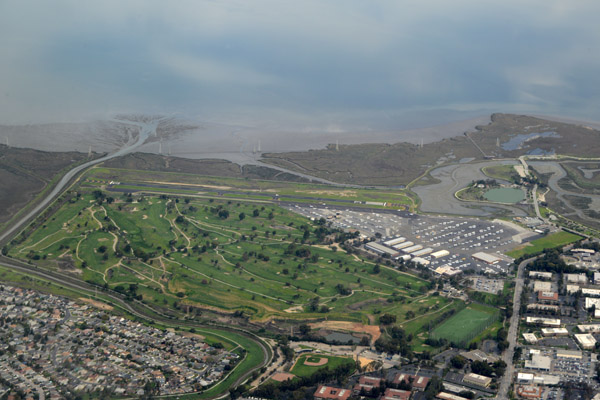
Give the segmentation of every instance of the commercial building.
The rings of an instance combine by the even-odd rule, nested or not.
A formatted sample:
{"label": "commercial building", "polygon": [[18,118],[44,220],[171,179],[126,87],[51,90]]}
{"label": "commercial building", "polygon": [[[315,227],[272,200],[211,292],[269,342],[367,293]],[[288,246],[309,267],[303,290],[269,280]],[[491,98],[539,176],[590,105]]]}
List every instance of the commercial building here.
{"label": "commercial building", "polygon": [[523,398],[532,399],[537,399],[541,398],[543,391],[542,387],[536,386],[518,386],[517,389],[517,395]]}
{"label": "commercial building", "polygon": [[473,373],[468,373],[470,374],[465,375],[463,379],[463,382],[482,387],[487,388],[491,384],[492,380],[493,379],[482,375],[481,375]]}
{"label": "commercial building", "polygon": [[553,275],[551,272],[533,271],[529,271],[529,277],[532,278],[542,279],[551,280]]}
{"label": "commercial building", "polygon": [[558,302],[558,297],[559,297],[557,292],[545,291],[542,291],[538,292],[538,300],[540,303],[553,304]]}
{"label": "commercial building", "polygon": [[600,272],[594,272],[594,283],[596,284],[600,284]]}
{"label": "commercial building", "polygon": [[447,400],[469,400],[465,398],[460,396],[445,392],[441,392],[436,396],[438,399]]}
{"label": "commercial building", "polygon": [[545,337],[564,336],[568,336],[569,334],[568,330],[565,328],[542,328],[541,331],[543,336]]}
{"label": "commercial building", "polygon": [[462,271],[459,269],[454,268],[448,265],[444,265],[435,269],[434,272],[440,275],[451,276],[453,276],[461,273]]}
{"label": "commercial building", "polygon": [[435,258],[436,259],[442,258],[447,256],[451,253],[447,250],[441,250],[431,253],[431,257]]}
{"label": "commercial building", "polygon": [[596,333],[600,332],[600,325],[598,324],[589,324],[585,325],[577,325],[578,330],[583,333]]}
{"label": "commercial building", "polygon": [[534,354],[530,360],[525,360],[525,368],[543,371],[550,371],[551,365],[551,357],[545,356],[538,354]]}
{"label": "commercial building", "polygon": [[585,274],[564,274],[565,278],[568,283],[581,284],[585,284],[588,282],[587,277]]}
{"label": "commercial building", "polygon": [[536,344],[538,341],[538,339],[534,333],[523,333],[523,336],[526,342],[530,344]]}
{"label": "commercial building", "polygon": [[533,304],[528,304],[527,306],[527,310],[533,310],[550,311],[557,312],[560,310],[559,306],[550,304],[541,304],[535,303]]}
{"label": "commercial building", "polygon": [[527,318],[526,316],[526,324],[539,325],[551,327],[560,327],[561,321],[560,323],[560,319],[556,319],[541,317],[532,317],[528,316]]}
{"label": "commercial building", "polygon": [[595,348],[596,342],[596,341],[593,335],[589,333],[585,333],[583,334],[576,334],[574,335],[576,340],[583,349],[591,349]]}
{"label": "commercial building", "polygon": [[600,289],[586,288],[582,288],[581,291],[582,295],[586,296],[595,297],[600,297]]}
{"label": "commercial building", "polygon": [[558,349],[556,351],[556,356],[560,358],[565,358],[570,359],[581,360],[582,358],[582,352],[580,351],[575,351]]}
{"label": "commercial building", "polygon": [[595,307],[596,309],[600,309],[600,298],[596,298],[586,297],[585,300],[585,308],[588,309]]}
{"label": "commercial building", "polygon": [[552,286],[551,282],[538,281],[534,281],[534,292],[546,291],[550,291],[552,290]]}
{"label": "commercial building", "polygon": [[468,360],[472,362],[477,361],[482,361],[491,364],[497,361],[498,357],[492,355],[488,355],[488,354],[480,350],[473,350],[471,351],[465,352],[461,352],[460,355]]}
{"label": "commercial building", "polygon": [[477,260],[492,265],[497,263],[502,260],[502,259],[494,255],[489,254],[489,253],[482,252],[479,252],[472,254],[472,257]]}
{"label": "commercial building", "polygon": [[341,400],[347,400],[350,396],[352,392],[350,390],[331,387],[323,385],[319,385],[317,389],[314,394],[314,400],[328,400],[332,399]]}
{"label": "commercial building", "polygon": [[568,284],[566,287],[567,294],[573,294],[579,292],[581,286]]}

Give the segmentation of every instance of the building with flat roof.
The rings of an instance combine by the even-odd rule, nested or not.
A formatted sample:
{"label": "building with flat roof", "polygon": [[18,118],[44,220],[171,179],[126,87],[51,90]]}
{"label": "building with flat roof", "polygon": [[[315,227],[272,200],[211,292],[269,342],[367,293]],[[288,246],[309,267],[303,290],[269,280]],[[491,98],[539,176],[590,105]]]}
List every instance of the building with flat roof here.
{"label": "building with flat roof", "polygon": [[556,356],[560,358],[564,358],[573,359],[579,360],[582,359],[582,352],[580,351],[565,350],[561,349],[557,349],[556,352]]}
{"label": "building with flat roof", "polygon": [[551,311],[556,312],[558,313],[560,309],[559,306],[552,304],[543,304],[536,303],[532,304],[528,304],[527,306],[527,310],[532,310]]}
{"label": "building with flat roof", "polygon": [[577,325],[578,330],[583,333],[599,333],[600,331],[600,324],[583,324],[581,325]]}
{"label": "building with flat roof", "polygon": [[558,302],[559,297],[557,292],[547,291],[542,291],[538,292],[538,301],[541,303],[548,303],[553,304]]}
{"label": "building with flat roof", "polygon": [[430,261],[427,260],[421,257],[415,257],[411,260],[414,262],[418,264],[426,266],[430,264]]}
{"label": "building with flat roof", "polygon": [[472,362],[475,361],[483,361],[488,363],[491,364],[497,361],[498,357],[491,355],[490,355],[480,350],[477,349],[466,352],[461,352],[460,355],[468,360]]}
{"label": "building with flat roof", "polygon": [[545,356],[538,354],[533,354],[531,360],[525,360],[525,368],[543,371],[550,371],[551,367],[551,357]]}
{"label": "building with flat roof", "polygon": [[472,254],[472,257],[477,260],[492,265],[497,263],[502,260],[501,258],[491,254],[483,252],[479,252]]}
{"label": "building with flat roof", "polygon": [[406,241],[406,238],[402,237],[397,237],[384,241],[383,244],[387,246],[393,247],[393,246],[403,242]]}
{"label": "building with flat roof", "polygon": [[396,250],[392,249],[381,244],[376,242],[370,242],[366,244],[365,243],[365,248],[374,252],[381,255],[387,255],[391,257],[392,258],[394,258],[400,255]]}
{"label": "building with flat roof", "polygon": [[431,257],[438,259],[449,255],[451,253],[447,250],[441,250],[431,253]]}
{"label": "building with flat roof", "polygon": [[418,257],[425,256],[428,254],[432,253],[433,249],[431,248],[423,248],[423,249],[413,252],[412,255]]}
{"label": "building with flat roof", "polygon": [[319,385],[317,389],[314,394],[314,400],[328,400],[332,399],[341,400],[346,400],[351,396],[351,391],[347,389],[336,388],[323,385]]}
{"label": "building with flat roof", "polygon": [[596,341],[593,335],[589,333],[584,333],[582,334],[575,334],[574,336],[576,340],[583,349],[591,349],[595,348],[596,342]]}
{"label": "building with flat roof", "polygon": [[456,395],[446,392],[439,392],[441,393],[437,394],[436,398],[444,400],[469,400],[465,398],[457,395]]}
{"label": "building with flat roof", "polygon": [[517,395],[523,398],[532,399],[537,399],[541,398],[543,391],[542,387],[536,386],[532,386],[529,385],[525,386],[518,386],[517,389]]}
{"label": "building with flat roof", "polygon": [[568,283],[581,284],[585,284],[588,282],[587,277],[585,274],[564,274],[565,279]]}
{"label": "building with flat roof", "polygon": [[544,279],[548,280],[552,279],[553,274],[551,272],[533,271],[529,271],[529,277],[531,278]]}
{"label": "building with flat roof", "polygon": [[600,297],[600,289],[590,288],[582,288],[581,291],[582,295],[586,296],[595,297]]}
{"label": "building with flat roof", "polygon": [[423,249],[423,246],[419,244],[418,244],[402,249],[403,252],[411,254],[416,252],[419,250]]}
{"label": "building with flat roof", "polygon": [[562,328],[542,328],[541,330],[542,334],[544,337],[563,336],[568,336],[569,334],[568,330],[565,328],[560,327]]}
{"label": "building with flat roof", "polygon": [[523,333],[523,337],[527,343],[532,344],[536,344],[538,341],[538,339],[534,333]]}
{"label": "building with flat roof", "polygon": [[586,297],[585,300],[585,308],[588,309],[595,307],[596,309],[600,309],[600,298],[596,298]]}
{"label": "building with flat roof", "polygon": [[394,245],[393,248],[397,250],[401,250],[405,248],[410,247],[414,245],[414,242],[410,241],[407,241],[402,243]]}
{"label": "building with flat roof", "polygon": [[600,284],[600,272],[594,272],[594,283],[596,284]]}
{"label": "building with flat roof", "polygon": [[596,252],[592,249],[572,248],[574,249],[569,250],[573,253],[580,253],[593,255]]}
{"label": "building with flat roof", "polygon": [[543,317],[532,317],[528,316],[527,318],[526,316],[526,324],[539,325],[553,327],[560,327],[561,321],[560,323],[560,319],[547,318]]}
{"label": "building with flat roof", "polygon": [[492,378],[477,374],[473,373],[468,373],[470,374],[466,374],[463,378],[463,382],[478,386],[485,388],[489,387],[492,381]]}
{"label": "building with flat roof", "polygon": [[534,292],[547,291],[551,291],[552,289],[552,283],[550,282],[540,281],[536,280],[535,282],[534,280],[533,288]]}
{"label": "building with flat roof", "polygon": [[580,291],[580,286],[576,285],[575,285],[568,284],[566,287],[567,294],[572,294],[576,293]]}

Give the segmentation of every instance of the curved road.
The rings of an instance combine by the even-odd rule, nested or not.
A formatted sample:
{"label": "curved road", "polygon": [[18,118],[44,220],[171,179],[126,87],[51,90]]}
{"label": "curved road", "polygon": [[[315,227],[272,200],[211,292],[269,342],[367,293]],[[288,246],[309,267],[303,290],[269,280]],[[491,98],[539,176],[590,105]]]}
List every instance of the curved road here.
{"label": "curved road", "polygon": [[0,234],[0,242],[1,242],[45,208],[68,184],[78,173],[96,164],[124,155],[133,151],[142,145],[151,134],[156,132],[156,129],[161,119],[148,123],[144,123],[125,120],[113,120],[121,123],[135,125],[141,128],[137,140],[133,143],[129,144],[115,152],[97,159],[89,161],[74,168],[67,172],[59,181],[49,194],[27,214]]}

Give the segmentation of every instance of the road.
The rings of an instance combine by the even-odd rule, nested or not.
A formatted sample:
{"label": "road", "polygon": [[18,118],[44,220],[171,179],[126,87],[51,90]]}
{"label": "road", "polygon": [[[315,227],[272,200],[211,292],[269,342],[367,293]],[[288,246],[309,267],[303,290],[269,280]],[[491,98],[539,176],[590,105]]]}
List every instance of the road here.
{"label": "road", "polygon": [[501,381],[496,399],[506,400],[509,399],[508,394],[513,379],[514,369],[513,359],[514,351],[517,342],[520,311],[521,295],[524,282],[524,272],[525,266],[535,259],[535,257],[523,261],[519,265],[517,275],[515,282],[515,289],[513,301],[513,312],[510,321],[510,325],[507,338],[509,345],[508,349],[503,354],[502,359],[506,362],[507,366]]}
{"label": "road", "polygon": [[92,160],[77,166],[67,172],[59,181],[47,196],[43,199],[29,212],[19,220],[17,221],[0,234],[0,243],[4,241],[10,235],[26,224],[30,220],[48,206],[53,199],[69,184],[69,182],[81,172],[90,167],[97,164],[132,152],[143,144],[152,133],[156,134],[156,129],[159,122],[163,119],[158,119],[149,123],[136,122],[125,120],[113,120],[120,123],[139,126],[141,129],[136,141],[127,145],[115,152],[100,158]]}

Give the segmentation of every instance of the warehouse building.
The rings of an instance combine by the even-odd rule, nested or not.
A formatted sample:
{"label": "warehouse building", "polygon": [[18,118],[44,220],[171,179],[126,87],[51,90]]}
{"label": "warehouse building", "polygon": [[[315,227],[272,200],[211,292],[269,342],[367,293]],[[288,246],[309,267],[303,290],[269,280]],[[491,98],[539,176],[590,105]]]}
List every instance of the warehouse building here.
{"label": "warehouse building", "polygon": [[406,241],[406,242],[401,243],[393,246],[394,249],[399,250],[406,249],[404,248],[410,247],[414,245],[414,242],[410,241]]}
{"label": "warehouse building", "polygon": [[393,247],[393,246],[403,242],[407,239],[403,237],[397,237],[383,242],[384,245],[391,247]]}
{"label": "warehouse building", "polygon": [[432,248],[426,248],[419,250],[412,253],[413,256],[420,257],[430,254],[433,250]]}
{"label": "warehouse building", "polygon": [[447,250],[441,250],[431,253],[431,256],[436,259],[437,259],[448,256],[451,253]]}
{"label": "warehouse building", "polygon": [[427,260],[423,258],[419,257],[415,257],[411,260],[414,262],[418,264],[426,266],[430,264],[430,261]]}
{"label": "warehouse building", "polygon": [[389,248],[379,243],[375,242],[370,242],[365,245],[365,248],[374,252],[381,255],[387,255],[391,257],[391,258],[395,258],[399,256],[400,254],[395,250]]}
{"label": "warehouse building", "polygon": [[412,253],[417,251],[423,249],[423,246],[418,244],[403,249],[401,250],[405,253]]}
{"label": "warehouse building", "polygon": [[497,263],[502,260],[502,259],[494,255],[489,254],[489,253],[482,252],[479,252],[472,254],[472,257],[477,260],[492,265]]}

